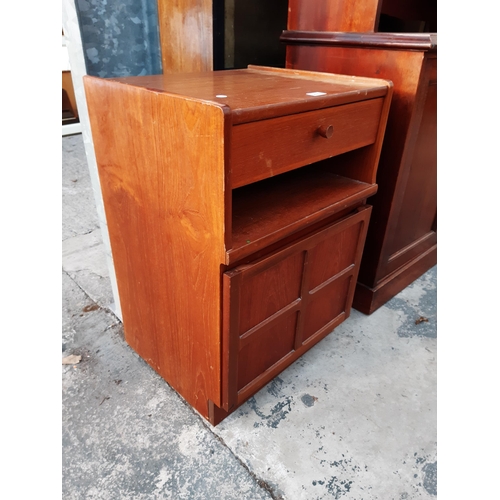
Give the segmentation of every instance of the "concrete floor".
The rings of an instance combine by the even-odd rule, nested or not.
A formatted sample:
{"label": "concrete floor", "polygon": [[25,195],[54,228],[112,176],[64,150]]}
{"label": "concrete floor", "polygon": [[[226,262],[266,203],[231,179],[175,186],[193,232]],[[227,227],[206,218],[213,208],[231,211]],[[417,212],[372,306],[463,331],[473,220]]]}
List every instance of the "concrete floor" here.
{"label": "concrete floor", "polygon": [[[81,363],[62,366],[63,412],[63,499],[140,499],[211,500],[305,499],[380,500],[427,499],[436,497],[436,268],[432,269],[369,317],[354,310],[349,319],[214,429],[193,410],[124,342],[122,326],[110,309],[112,295],[81,135],[63,137],[63,322],[62,343],[63,357],[71,354],[82,355]],[[429,320],[416,325],[421,315]]]}

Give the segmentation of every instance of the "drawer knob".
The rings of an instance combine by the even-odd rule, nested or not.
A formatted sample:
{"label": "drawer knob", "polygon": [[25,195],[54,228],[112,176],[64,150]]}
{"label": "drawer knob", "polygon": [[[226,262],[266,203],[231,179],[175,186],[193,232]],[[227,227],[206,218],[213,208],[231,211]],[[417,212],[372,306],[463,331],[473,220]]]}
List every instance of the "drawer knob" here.
{"label": "drawer knob", "polygon": [[321,125],[317,130],[319,135],[323,137],[328,139],[332,137],[333,133],[333,125]]}

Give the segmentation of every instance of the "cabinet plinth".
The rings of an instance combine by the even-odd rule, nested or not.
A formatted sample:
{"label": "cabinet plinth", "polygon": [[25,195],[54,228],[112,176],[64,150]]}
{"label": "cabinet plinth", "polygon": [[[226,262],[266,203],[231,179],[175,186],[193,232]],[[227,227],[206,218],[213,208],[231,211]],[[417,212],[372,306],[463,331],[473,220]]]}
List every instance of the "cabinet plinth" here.
{"label": "cabinet plinth", "polygon": [[349,316],[371,209],[365,200],[377,191],[375,177],[392,94],[392,83],[386,80],[251,66],[243,70],[107,79],[84,77],[87,100],[122,309],[125,339],[187,402],[214,425],[218,423],[264,385]]}

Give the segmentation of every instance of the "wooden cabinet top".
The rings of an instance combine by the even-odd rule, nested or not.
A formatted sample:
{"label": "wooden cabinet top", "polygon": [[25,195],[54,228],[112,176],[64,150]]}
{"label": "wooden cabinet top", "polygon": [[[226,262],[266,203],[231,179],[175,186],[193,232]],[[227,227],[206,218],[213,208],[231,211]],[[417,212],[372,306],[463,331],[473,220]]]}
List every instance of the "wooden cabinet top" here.
{"label": "wooden cabinet top", "polygon": [[250,66],[248,69],[209,72],[172,74],[106,79],[124,84],[148,89],[152,91],[176,95],[199,101],[206,101],[218,105],[232,115],[233,124],[242,123],[317,109],[384,96],[391,84],[386,80],[285,69]]}

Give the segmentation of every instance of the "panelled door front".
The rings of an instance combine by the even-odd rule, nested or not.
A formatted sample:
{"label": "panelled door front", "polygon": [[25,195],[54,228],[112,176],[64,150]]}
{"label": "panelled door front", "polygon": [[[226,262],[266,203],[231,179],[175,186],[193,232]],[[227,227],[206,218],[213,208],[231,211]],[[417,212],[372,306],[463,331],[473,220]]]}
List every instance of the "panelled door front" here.
{"label": "panelled door front", "polygon": [[363,206],[355,213],[320,230],[277,252],[250,264],[238,267],[223,274],[223,401],[224,409],[228,411],[243,402],[348,317],[371,210],[371,206]]}

